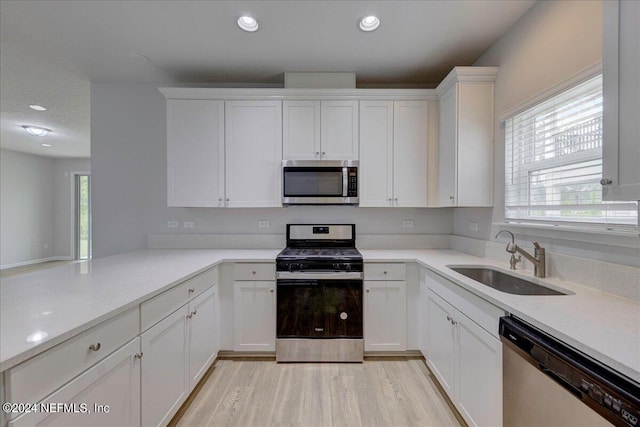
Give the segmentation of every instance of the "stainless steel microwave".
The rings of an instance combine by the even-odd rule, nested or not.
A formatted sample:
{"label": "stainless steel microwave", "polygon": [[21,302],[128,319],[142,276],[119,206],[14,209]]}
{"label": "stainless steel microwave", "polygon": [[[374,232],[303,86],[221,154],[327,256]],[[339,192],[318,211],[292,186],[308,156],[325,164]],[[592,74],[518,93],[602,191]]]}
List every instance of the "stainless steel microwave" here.
{"label": "stainless steel microwave", "polygon": [[283,196],[282,201],[283,205],[358,205],[358,168],[359,162],[355,160],[338,161],[324,160],[283,160]]}

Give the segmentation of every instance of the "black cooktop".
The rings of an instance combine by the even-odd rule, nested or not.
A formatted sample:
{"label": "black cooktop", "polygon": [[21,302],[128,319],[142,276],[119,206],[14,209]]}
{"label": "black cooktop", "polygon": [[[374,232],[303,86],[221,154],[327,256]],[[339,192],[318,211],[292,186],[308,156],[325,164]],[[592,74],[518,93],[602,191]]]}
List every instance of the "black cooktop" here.
{"label": "black cooktop", "polygon": [[307,248],[295,248],[287,247],[278,254],[276,258],[278,260],[347,260],[356,261],[362,259],[362,254],[355,248],[337,248],[329,247]]}

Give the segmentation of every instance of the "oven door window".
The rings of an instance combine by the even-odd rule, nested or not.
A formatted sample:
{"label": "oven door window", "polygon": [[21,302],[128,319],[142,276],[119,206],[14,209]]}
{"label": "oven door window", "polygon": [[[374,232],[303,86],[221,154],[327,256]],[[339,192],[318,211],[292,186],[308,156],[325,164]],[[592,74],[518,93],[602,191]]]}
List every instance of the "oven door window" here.
{"label": "oven door window", "polygon": [[337,280],[307,281],[298,280],[294,281],[278,281],[277,290],[277,338],[363,338],[362,309],[362,281]]}
{"label": "oven door window", "polygon": [[283,172],[284,176],[284,196],[287,197],[341,197],[343,194],[343,175],[342,168],[334,167],[285,167]]}

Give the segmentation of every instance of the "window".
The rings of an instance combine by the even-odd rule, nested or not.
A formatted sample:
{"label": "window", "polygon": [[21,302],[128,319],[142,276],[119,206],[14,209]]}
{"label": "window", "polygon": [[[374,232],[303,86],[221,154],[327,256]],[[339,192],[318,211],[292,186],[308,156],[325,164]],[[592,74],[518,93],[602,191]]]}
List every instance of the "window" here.
{"label": "window", "polygon": [[637,232],[638,226],[638,211],[637,202],[603,202],[600,181],[602,174],[602,153],[603,119],[602,76],[600,75],[552,97],[506,120],[505,125],[505,219],[509,222],[538,222]]}

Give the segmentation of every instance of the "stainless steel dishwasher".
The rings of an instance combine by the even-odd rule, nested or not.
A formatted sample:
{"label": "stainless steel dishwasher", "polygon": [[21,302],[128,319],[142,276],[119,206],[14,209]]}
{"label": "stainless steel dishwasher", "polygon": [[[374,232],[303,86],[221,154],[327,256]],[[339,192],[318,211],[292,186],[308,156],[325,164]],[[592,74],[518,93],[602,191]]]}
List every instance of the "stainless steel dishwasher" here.
{"label": "stainless steel dishwasher", "polygon": [[640,384],[595,360],[540,330],[513,316],[500,319],[500,333],[503,344],[503,390],[504,426],[599,426],[610,425],[635,427],[639,425],[640,411]]}

